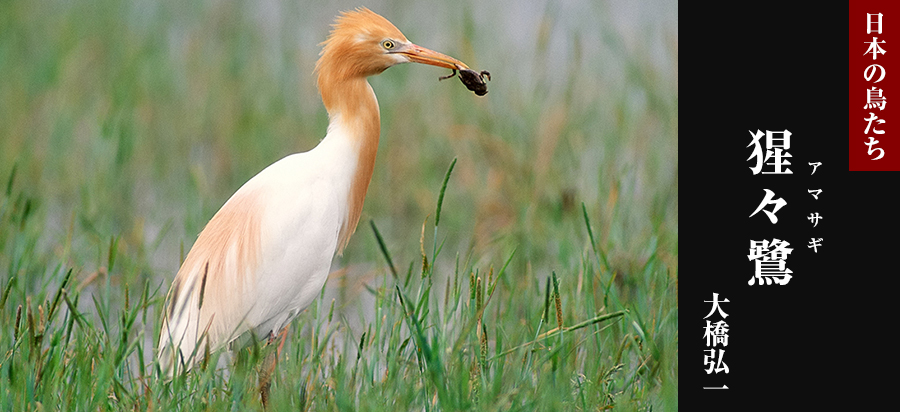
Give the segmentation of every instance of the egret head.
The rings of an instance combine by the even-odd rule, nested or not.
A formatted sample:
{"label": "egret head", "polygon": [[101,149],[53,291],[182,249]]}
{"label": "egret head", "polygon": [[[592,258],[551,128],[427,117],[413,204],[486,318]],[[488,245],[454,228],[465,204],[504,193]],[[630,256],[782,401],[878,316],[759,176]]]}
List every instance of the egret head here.
{"label": "egret head", "polygon": [[320,78],[320,87],[323,75],[335,80],[375,75],[396,64],[411,62],[421,63],[451,69],[460,69],[469,68],[464,63],[454,58],[425,48],[412,43],[387,19],[365,8],[360,8],[353,11],[344,12],[336,19],[329,37],[322,43],[323,47],[316,68]]}

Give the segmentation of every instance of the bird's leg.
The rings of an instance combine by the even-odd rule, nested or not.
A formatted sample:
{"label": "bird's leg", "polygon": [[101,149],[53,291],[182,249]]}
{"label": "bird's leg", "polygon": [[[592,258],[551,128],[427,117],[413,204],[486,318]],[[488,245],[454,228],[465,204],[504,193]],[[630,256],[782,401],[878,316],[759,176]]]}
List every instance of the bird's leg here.
{"label": "bird's leg", "polygon": [[[259,389],[262,403],[264,408],[266,408],[268,404],[271,382],[271,378],[276,368],[278,357],[279,357],[286,339],[288,328],[287,326],[280,331],[280,343],[275,351],[270,351],[266,356],[263,368],[261,371],[259,381]],[[270,334],[267,340],[267,344],[269,345],[273,344],[276,338],[274,334]]]}
{"label": "bird's leg", "polygon": [[276,356],[276,358],[279,357],[283,347],[284,343],[285,343],[288,330],[289,326],[287,326],[283,328],[279,334],[281,338],[281,340],[277,349]]}
{"label": "bird's leg", "polygon": [[[271,376],[274,370],[276,359],[275,353],[270,351],[266,356],[260,371],[259,382],[259,390],[263,407],[265,409],[267,408],[268,404],[271,382]],[[271,367],[267,366],[271,364]]]}

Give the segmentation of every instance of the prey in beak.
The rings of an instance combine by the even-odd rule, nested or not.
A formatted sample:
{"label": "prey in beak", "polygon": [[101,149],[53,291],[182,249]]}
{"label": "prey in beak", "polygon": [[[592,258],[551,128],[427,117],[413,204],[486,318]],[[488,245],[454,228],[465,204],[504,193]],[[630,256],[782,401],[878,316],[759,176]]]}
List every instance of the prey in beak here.
{"label": "prey in beak", "polygon": [[406,56],[408,60],[412,62],[426,64],[451,69],[452,73],[447,76],[441,76],[438,80],[443,80],[455,76],[458,70],[460,73],[459,78],[466,87],[477,95],[482,96],[487,93],[487,87],[484,79],[490,80],[490,73],[486,71],[477,72],[469,68],[466,64],[459,60],[441,53],[410,43],[409,43],[392,52]]}

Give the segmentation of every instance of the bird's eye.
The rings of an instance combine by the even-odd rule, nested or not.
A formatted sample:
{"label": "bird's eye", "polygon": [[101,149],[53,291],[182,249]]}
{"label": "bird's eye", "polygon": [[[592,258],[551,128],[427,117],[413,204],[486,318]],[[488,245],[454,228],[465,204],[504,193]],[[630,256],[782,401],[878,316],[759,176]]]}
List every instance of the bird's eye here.
{"label": "bird's eye", "polygon": [[394,42],[390,40],[385,40],[381,43],[384,48],[389,50],[394,48],[395,46]]}

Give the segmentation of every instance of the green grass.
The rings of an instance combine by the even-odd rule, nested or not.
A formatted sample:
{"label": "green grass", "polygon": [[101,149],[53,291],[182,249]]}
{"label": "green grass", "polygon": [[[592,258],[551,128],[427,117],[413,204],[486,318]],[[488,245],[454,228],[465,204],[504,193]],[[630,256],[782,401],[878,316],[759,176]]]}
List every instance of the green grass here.
{"label": "green grass", "polygon": [[[294,322],[272,385],[272,410],[676,410],[678,382],[677,237],[677,18],[673,5],[648,1],[626,9],[590,1],[536,10],[515,3],[399,1],[368,6],[392,20],[411,40],[492,72],[488,96],[476,97],[455,80],[436,81],[443,71],[419,65],[402,65],[371,79],[382,109],[382,140],[361,223],[319,299]],[[225,410],[260,410],[256,368],[271,348],[259,344],[236,354],[232,367],[221,369],[216,361],[172,381],[159,378],[154,358],[164,295],[182,258],[208,219],[243,182],[283,155],[312,148],[324,134],[327,118],[315,89],[312,68],[333,14],[358,4],[309,7],[293,2],[162,2],[0,1],[0,295],[0,410]]]}

